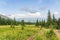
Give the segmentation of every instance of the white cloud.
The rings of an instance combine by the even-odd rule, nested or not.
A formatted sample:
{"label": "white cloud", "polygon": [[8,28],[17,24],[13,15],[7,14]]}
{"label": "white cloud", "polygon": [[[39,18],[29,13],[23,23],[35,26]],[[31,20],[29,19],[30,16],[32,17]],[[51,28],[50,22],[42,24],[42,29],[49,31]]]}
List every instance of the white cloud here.
{"label": "white cloud", "polygon": [[13,18],[15,17],[16,18],[37,18],[42,16],[40,12],[35,12],[37,13],[32,13],[20,14],[13,14],[7,17]]}
{"label": "white cloud", "polygon": [[[48,14],[43,14],[39,12],[31,13],[27,13],[23,14],[25,13],[21,14],[20,13],[10,14],[12,15],[5,14],[1,12],[0,13],[0,14],[8,17],[13,19],[14,17],[17,18],[42,18],[46,19],[47,15]],[[55,11],[54,14],[56,18],[59,18],[60,16],[59,12]],[[52,14],[53,16],[53,13]]]}
{"label": "white cloud", "polygon": [[35,13],[39,11],[38,9],[28,8],[29,7],[25,8],[22,8],[19,10],[31,13]]}
{"label": "white cloud", "polygon": [[39,12],[35,12],[37,13],[31,13],[33,14],[29,13],[28,16],[33,17],[41,17],[41,13]]}
{"label": "white cloud", "polygon": [[54,12],[55,17],[58,18],[60,17],[60,16],[59,12],[55,11],[57,12]]}
{"label": "white cloud", "polygon": [[54,12],[55,15],[58,15],[60,13],[58,12]]}

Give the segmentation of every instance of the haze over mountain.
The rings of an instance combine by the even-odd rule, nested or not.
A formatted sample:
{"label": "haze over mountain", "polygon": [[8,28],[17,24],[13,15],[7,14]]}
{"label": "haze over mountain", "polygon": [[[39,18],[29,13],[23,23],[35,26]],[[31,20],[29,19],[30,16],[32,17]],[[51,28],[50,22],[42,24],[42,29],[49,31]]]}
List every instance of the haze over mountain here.
{"label": "haze over mountain", "polygon": [[[20,21],[24,19],[26,22],[34,22],[38,19],[36,18],[15,18],[17,21]],[[1,17],[5,19],[15,19],[13,18],[11,18],[8,16],[0,14]],[[40,20],[41,20],[41,18],[37,18]]]}
{"label": "haze over mountain", "polygon": [[4,15],[0,14],[1,19],[2,18],[8,19],[10,18]]}

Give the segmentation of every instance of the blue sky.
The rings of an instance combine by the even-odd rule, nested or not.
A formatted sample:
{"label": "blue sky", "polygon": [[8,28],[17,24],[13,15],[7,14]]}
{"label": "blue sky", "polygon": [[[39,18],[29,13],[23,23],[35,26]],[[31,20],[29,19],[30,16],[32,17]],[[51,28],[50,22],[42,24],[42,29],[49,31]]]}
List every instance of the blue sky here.
{"label": "blue sky", "polygon": [[13,18],[15,16],[17,18],[42,18],[46,19],[48,10],[52,11],[51,12],[51,14],[55,14],[56,18],[59,18],[60,16],[60,0],[0,0],[0,14],[5,15],[11,18]]}

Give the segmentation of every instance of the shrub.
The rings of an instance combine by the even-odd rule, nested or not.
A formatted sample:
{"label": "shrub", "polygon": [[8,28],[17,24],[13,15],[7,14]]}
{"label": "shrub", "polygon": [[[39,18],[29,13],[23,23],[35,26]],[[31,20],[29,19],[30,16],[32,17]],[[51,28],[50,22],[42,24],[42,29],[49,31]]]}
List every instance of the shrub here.
{"label": "shrub", "polygon": [[56,35],[52,29],[46,33],[46,39],[49,40],[57,40],[57,39]]}

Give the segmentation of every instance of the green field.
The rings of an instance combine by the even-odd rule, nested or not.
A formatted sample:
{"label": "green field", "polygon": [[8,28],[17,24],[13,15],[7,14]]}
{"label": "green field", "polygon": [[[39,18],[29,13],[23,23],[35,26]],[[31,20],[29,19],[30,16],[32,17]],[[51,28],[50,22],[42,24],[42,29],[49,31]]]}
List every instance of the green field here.
{"label": "green field", "polygon": [[33,27],[27,25],[24,30],[21,30],[21,26],[19,25],[20,26],[15,26],[14,30],[13,28],[10,28],[10,26],[7,26],[3,25],[5,26],[0,26],[0,40],[28,40],[26,39],[32,35],[36,34],[40,29],[41,28]]}
{"label": "green field", "polygon": [[[51,30],[50,29],[43,28],[42,29],[40,27],[36,27],[34,25],[27,25],[24,27],[24,30],[21,30],[21,26],[19,25],[19,26],[15,26],[15,28],[10,28],[10,26],[9,25],[3,25],[3,26],[0,26],[0,40],[49,40],[49,39],[46,38],[46,33]],[[58,39],[56,35],[56,38],[54,38],[53,40],[57,40]],[[50,39],[50,40],[52,40]]]}

